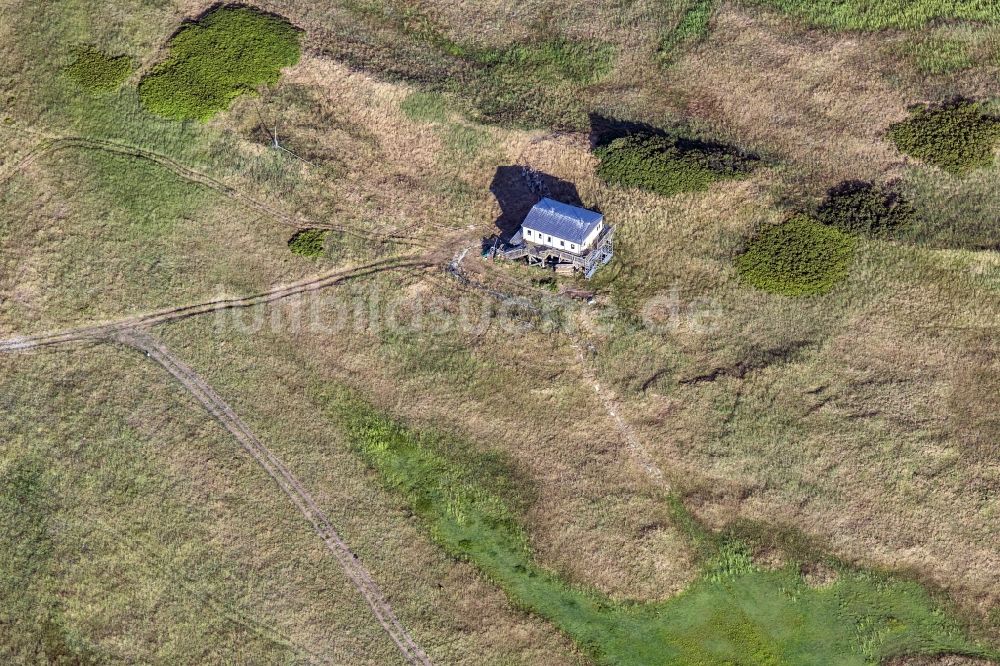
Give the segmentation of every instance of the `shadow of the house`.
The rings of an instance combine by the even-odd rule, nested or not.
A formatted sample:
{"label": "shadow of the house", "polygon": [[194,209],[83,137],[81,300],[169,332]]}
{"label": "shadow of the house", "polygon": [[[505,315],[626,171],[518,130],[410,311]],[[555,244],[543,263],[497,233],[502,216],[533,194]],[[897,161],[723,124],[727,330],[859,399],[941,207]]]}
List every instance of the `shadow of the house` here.
{"label": "shadow of the house", "polygon": [[510,165],[497,168],[489,189],[497,199],[501,212],[495,223],[499,231],[500,240],[506,242],[514,235],[531,209],[541,198],[546,197],[571,205],[583,207],[577,188],[573,183],[518,165]]}

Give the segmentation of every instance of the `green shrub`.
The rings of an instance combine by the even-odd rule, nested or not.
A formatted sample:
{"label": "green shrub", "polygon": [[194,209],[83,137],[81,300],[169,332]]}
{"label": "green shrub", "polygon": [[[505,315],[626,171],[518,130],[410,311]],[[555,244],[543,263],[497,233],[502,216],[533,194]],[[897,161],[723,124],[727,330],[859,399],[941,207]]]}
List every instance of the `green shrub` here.
{"label": "green shrub", "polygon": [[222,7],[211,12],[200,20],[183,26],[170,41],[168,57],[141,81],[139,91],[142,102],[147,109],[161,116],[182,120],[206,120],[219,111],[227,108],[236,97],[254,91],[257,85],[277,83],[281,68],[295,64],[300,58],[299,30],[283,19],[242,7]]}
{"label": "green shrub", "polygon": [[977,168],[989,166],[993,163],[995,150],[1000,137],[1000,118],[989,114],[981,104],[961,99],[934,106],[924,106],[917,108],[909,119],[891,126],[888,136],[901,151],[952,173],[961,174]]}
{"label": "green shrub", "polygon": [[878,185],[863,181],[846,181],[828,191],[827,197],[817,210],[817,218],[825,224],[849,233],[885,238],[910,225],[915,217],[916,211],[906,198],[895,187]]}
{"label": "green shrub", "polygon": [[65,71],[68,76],[82,86],[94,92],[111,92],[119,88],[132,72],[133,64],[130,58],[126,55],[110,56],[92,47],[86,47],[77,51],[77,56],[74,62],[67,67]]}
{"label": "green shrub", "polygon": [[706,190],[715,181],[740,177],[750,172],[756,159],[741,155],[735,150],[727,146],[668,135],[637,134],[617,139],[595,150],[600,160],[597,173],[605,182],[626,187],[633,187],[669,196],[682,192]]}
{"label": "green shrub", "polygon": [[291,251],[295,254],[306,257],[314,258],[322,256],[325,252],[326,241],[329,231],[321,229],[305,229],[297,232],[289,239],[288,244]]}
{"label": "green shrub", "polygon": [[736,259],[736,267],[742,281],[757,288],[774,293],[793,296],[821,294],[829,291],[848,274],[855,243],[852,237],[837,229],[826,226],[803,214],[765,231],[749,245],[745,252]]}

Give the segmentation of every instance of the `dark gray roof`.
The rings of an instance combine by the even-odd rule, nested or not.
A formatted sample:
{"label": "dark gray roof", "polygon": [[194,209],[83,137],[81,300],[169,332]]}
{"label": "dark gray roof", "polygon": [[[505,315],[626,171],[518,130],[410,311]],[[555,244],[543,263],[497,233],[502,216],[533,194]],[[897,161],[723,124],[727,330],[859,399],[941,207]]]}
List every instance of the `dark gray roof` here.
{"label": "dark gray roof", "polygon": [[548,198],[544,198],[533,207],[524,220],[523,226],[533,229],[543,234],[548,235],[574,243],[582,244],[585,239],[602,220],[604,215],[597,212],[558,202]]}

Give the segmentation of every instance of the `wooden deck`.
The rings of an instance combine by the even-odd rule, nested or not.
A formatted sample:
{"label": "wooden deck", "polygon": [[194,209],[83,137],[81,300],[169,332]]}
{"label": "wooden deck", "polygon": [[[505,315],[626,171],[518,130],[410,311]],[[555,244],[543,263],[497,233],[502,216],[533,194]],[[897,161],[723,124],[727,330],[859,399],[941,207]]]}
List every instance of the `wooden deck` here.
{"label": "wooden deck", "polygon": [[613,245],[614,229],[606,226],[601,235],[590,249],[580,254],[523,241],[519,244],[505,246],[498,249],[497,254],[511,260],[518,260],[527,257],[528,264],[554,268],[561,266],[566,266],[584,273],[585,277],[589,280],[599,267],[608,263],[613,257]]}

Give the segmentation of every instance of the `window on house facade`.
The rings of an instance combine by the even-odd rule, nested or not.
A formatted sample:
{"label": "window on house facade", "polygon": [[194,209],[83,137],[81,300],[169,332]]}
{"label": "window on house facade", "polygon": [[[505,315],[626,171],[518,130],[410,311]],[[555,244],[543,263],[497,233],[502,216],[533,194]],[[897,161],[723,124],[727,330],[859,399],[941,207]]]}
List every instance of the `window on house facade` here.
{"label": "window on house facade", "polygon": [[548,242],[552,242],[552,237],[550,236],[548,236],[547,239]]}
{"label": "window on house facade", "polygon": [[571,244],[570,248],[574,250],[576,249],[576,245],[575,244]]}
{"label": "window on house facade", "polygon": [[560,241],[560,245],[561,247],[565,247],[565,242],[561,240]]}

